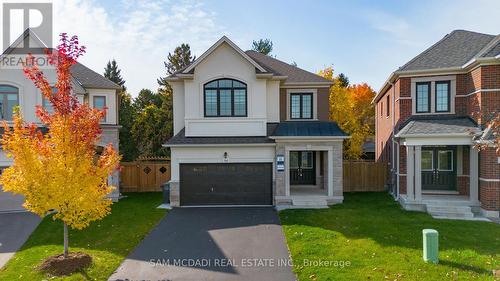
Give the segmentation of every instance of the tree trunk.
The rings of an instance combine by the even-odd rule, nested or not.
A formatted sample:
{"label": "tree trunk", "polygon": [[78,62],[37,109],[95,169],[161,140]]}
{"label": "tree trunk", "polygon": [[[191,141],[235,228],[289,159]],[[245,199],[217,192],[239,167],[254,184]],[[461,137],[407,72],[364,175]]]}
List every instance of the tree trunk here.
{"label": "tree trunk", "polygon": [[63,221],[64,225],[64,258],[67,258],[68,256],[68,228],[66,223],[64,222]]}

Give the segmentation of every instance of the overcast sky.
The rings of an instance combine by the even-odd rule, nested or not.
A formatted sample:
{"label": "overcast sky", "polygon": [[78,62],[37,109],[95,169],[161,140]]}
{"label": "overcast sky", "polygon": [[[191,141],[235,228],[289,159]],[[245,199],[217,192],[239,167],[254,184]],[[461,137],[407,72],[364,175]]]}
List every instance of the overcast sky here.
{"label": "overcast sky", "polygon": [[296,62],[300,67],[313,72],[332,65],[337,73],[344,72],[353,83],[367,82],[377,91],[390,73],[454,29],[465,29],[483,33],[500,34],[500,0],[468,0],[370,1],[275,1],[269,0],[255,1],[215,0],[185,1],[155,0],[151,1],[131,0],[54,0],[54,34],[65,32],[78,35],[82,44],[87,45],[87,53],[80,61],[101,74],[108,59],[115,58],[120,66],[126,85],[134,97],[141,88],[157,89],[156,79],[165,74],[163,62],[171,51],[181,43],[189,43],[195,55],[200,55],[223,35],[226,35],[244,50],[249,49],[253,39],[270,38],[274,44],[273,55],[286,62]]}

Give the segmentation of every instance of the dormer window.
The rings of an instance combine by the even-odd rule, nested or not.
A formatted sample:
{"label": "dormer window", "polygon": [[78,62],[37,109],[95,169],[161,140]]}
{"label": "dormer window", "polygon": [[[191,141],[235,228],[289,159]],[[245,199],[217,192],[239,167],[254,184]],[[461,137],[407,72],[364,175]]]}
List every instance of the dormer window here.
{"label": "dormer window", "polygon": [[232,79],[219,79],[210,82],[204,85],[204,107],[205,117],[247,117],[247,85],[240,81]]}

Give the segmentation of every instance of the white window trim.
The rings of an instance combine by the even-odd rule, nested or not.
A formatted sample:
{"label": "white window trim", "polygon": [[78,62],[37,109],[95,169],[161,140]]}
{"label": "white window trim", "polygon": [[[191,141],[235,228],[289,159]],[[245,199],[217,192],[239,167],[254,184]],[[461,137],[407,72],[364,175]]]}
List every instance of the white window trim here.
{"label": "white window trim", "polygon": [[[413,78],[411,80],[411,88],[412,110],[412,115],[428,115],[430,114],[434,115],[451,114],[455,114],[455,108],[456,86],[456,75],[450,75],[448,76],[419,77]],[[450,112],[436,112],[435,105],[435,84],[440,81],[450,81]],[[420,82],[430,82],[431,84],[430,89],[430,112],[416,113],[416,83]]]}
{"label": "white window trim", "polygon": [[[317,89],[287,89],[286,92],[286,121],[316,121],[318,120],[317,113]],[[312,93],[313,95],[313,118],[311,119],[291,119],[290,116],[290,94],[292,94],[293,93]]]}
{"label": "white window trim", "polygon": [[[107,95],[103,94],[94,94],[92,97],[91,104],[92,102],[92,108],[95,108],[95,98],[104,98],[104,107],[106,107],[108,106],[108,102]],[[107,117],[108,113],[107,111],[103,118],[101,122],[102,123],[106,123],[107,121]]]}

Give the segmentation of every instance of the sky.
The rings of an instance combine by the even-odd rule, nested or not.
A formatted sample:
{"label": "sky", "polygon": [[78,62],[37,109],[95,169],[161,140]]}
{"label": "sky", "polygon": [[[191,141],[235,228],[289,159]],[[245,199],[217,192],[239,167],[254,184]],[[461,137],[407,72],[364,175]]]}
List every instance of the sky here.
{"label": "sky", "polygon": [[[496,35],[500,33],[500,0],[438,0],[401,1],[397,0],[377,1],[345,1],[245,0],[175,0],[54,0],[54,36],[62,32],[79,36],[81,43],[87,47],[87,52],[80,61],[97,72],[102,73],[108,60],[116,59],[129,92],[135,97],[142,88],[157,89],[157,78],[166,75],[164,63],[169,52],[182,43],[189,43],[194,54],[199,56],[225,34],[243,50],[250,49],[253,39],[268,38],[273,42],[273,56],[288,63],[296,62],[299,67],[315,73],[331,65],[337,74],[342,72],[348,76],[351,83],[367,83],[376,90],[380,88],[391,72],[455,29],[463,29]],[[27,2],[48,2],[38,0]]]}

